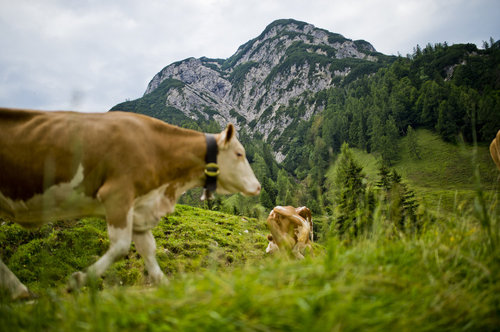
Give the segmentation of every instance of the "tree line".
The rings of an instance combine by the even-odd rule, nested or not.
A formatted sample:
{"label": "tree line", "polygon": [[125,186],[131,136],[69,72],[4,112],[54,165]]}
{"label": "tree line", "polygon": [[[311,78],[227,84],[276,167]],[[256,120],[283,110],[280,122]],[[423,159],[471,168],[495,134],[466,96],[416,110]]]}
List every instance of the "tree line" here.
{"label": "tree line", "polygon": [[[286,157],[279,166],[274,159],[271,145],[248,134],[244,130],[240,132],[240,139],[246,147],[249,160],[263,188],[259,197],[247,198],[237,195],[226,198],[219,197],[212,207],[232,213],[254,216],[264,216],[276,205],[306,205],[316,214],[337,215],[337,231],[357,232],[362,223],[352,222],[353,216],[365,216],[375,203],[385,202],[389,213],[397,215],[398,227],[415,223],[415,204],[412,191],[401,181],[401,177],[389,168],[399,159],[399,138],[406,136],[410,153],[416,158],[420,158],[420,150],[413,131],[418,128],[427,128],[437,133],[446,141],[489,142],[500,126],[500,44],[491,42],[482,50],[471,44],[462,44],[450,46],[443,44],[428,45],[423,49],[417,46],[413,54],[406,57],[400,57],[390,65],[381,69],[375,74],[365,76],[347,84],[333,87],[318,94],[325,108],[308,121],[298,121],[293,130],[286,131],[279,140]],[[364,188],[362,173],[350,159],[345,144],[377,155],[381,161],[380,180],[378,194]],[[327,181],[326,172],[336,161],[352,168],[348,171],[352,178],[344,177],[349,183],[334,183]],[[350,188],[345,192],[338,192],[338,188]],[[384,191],[385,199],[380,198],[380,191]],[[289,105],[292,109],[298,105]]]}
{"label": "tree line", "polygon": [[409,151],[418,159],[420,152],[414,136],[414,129],[425,128],[438,133],[445,141],[452,142],[464,141],[471,143],[475,140],[489,143],[500,126],[500,45],[497,41],[482,51],[472,44],[448,46],[444,44],[428,45],[422,50],[417,46],[413,55],[400,57],[389,66],[381,69],[374,75],[364,77],[344,86],[333,87],[320,97],[326,100],[325,109],[307,122],[300,123],[286,140],[281,139],[287,155],[282,165],[290,174],[308,187],[310,199],[314,200],[324,209],[333,203],[321,196],[326,192],[325,173],[338,156],[343,143],[376,155],[387,165],[395,164],[399,155],[399,139],[404,136],[408,137]]}

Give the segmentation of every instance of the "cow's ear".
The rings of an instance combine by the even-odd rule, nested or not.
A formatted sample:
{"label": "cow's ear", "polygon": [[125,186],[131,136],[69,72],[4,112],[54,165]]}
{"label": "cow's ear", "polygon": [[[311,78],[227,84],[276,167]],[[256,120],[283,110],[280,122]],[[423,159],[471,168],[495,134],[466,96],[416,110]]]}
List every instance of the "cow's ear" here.
{"label": "cow's ear", "polygon": [[220,144],[224,146],[225,145],[230,142],[233,137],[235,134],[235,129],[233,124],[229,123],[226,128],[221,134],[219,141]]}
{"label": "cow's ear", "polygon": [[303,218],[309,222],[312,220],[312,217],[310,209],[309,209],[305,206],[297,208],[296,207],[296,212]]}
{"label": "cow's ear", "polygon": [[229,123],[226,128],[226,136],[225,141],[228,142],[233,138],[235,131],[234,125],[230,123]]}

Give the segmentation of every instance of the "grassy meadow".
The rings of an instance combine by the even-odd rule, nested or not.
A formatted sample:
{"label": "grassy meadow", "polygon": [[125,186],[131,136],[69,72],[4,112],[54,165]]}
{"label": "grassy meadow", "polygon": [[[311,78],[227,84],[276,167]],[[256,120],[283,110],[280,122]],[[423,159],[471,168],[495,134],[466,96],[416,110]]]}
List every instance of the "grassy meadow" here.
{"label": "grassy meadow", "polygon": [[[0,331],[462,331],[498,331],[500,327],[500,220],[498,210],[498,173],[487,156],[487,147],[479,147],[474,158],[471,147],[447,145],[426,131],[418,131],[419,143],[429,149],[421,152],[421,159],[412,159],[401,141],[401,158],[393,165],[416,193],[424,213],[419,213],[423,226],[420,232],[405,233],[396,228],[378,206],[375,210],[371,230],[355,238],[341,238],[332,233],[322,236],[323,241],[314,245],[314,253],[300,262],[285,256],[268,257],[265,253],[267,231],[265,221],[179,205],[174,214],[163,218],[154,233],[158,245],[157,254],[160,265],[169,277],[169,284],[159,287],[150,287],[143,273],[143,264],[133,248],[126,258],[114,264],[101,279],[77,292],[66,294],[65,285],[70,274],[91,264],[108,248],[104,221],[92,218],[54,223],[32,233],[5,221],[0,224],[0,257],[39,298],[29,302],[11,302],[6,296],[0,297]],[[370,182],[376,180],[377,164],[372,155],[354,151]],[[473,179],[474,165],[479,165],[481,186]]]}
{"label": "grassy meadow", "polygon": [[[350,331],[369,330],[444,331],[448,330],[495,331],[500,325],[500,261],[498,218],[488,214],[487,223],[481,223],[475,212],[470,211],[434,222],[419,236],[398,234],[384,218],[378,219],[373,233],[350,242],[340,241],[333,236],[323,245],[317,245],[314,256],[301,261],[290,260],[286,257],[266,257],[264,253],[264,231],[262,222],[248,219],[245,229],[238,226],[236,242],[211,246],[209,240],[202,244],[184,245],[193,250],[188,254],[177,253],[181,260],[188,255],[194,255],[194,263],[181,264],[160,253],[177,247],[176,240],[158,251],[160,262],[168,271],[170,282],[167,286],[156,288],[143,285],[141,267],[133,251],[127,259],[116,264],[107,272],[103,282],[87,287],[76,293],[64,293],[65,280],[73,270],[62,271],[58,279],[50,270],[58,269],[62,261],[75,253],[54,251],[51,255],[43,250],[31,253],[31,269],[43,275],[26,283],[41,295],[37,301],[13,303],[4,298],[0,304],[0,327],[2,331],[113,331],[126,330],[149,331],[242,331],[320,331],[329,330]],[[176,237],[188,236],[192,231],[192,222],[221,218],[220,214],[195,208],[180,207],[187,228],[180,227]],[[228,259],[236,243],[246,248],[237,259]],[[43,268],[37,266],[44,255],[49,255]],[[162,223],[160,233],[171,229]],[[68,241],[66,250],[73,248],[74,242]],[[85,225],[76,225],[75,229],[89,227]],[[241,217],[223,216],[229,220]],[[211,227],[199,226],[209,232]],[[76,254],[87,255],[84,250]]]}
{"label": "grassy meadow", "polygon": [[[407,136],[398,142],[400,151],[398,160],[392,166],[417,193],[421,204],[431,211],[448,213],[453,211],[466,203],[471,204],[474,200],[479,186],[490,202],[494,201],[500,187],[500,175],[490,155],[488,145],[483,145],[475,148],[465,144],[453,144],[442,141],[438,135],[427,130],[417,130],[416,134],[419,151],[418,157],[410,153],[407,144]],[[379,160],[373,155],[357,149],[352,149],[356,159],[363,168],[369,183],[376,183],[378,176]],[[479,183],[474,175],[477,167]]]}

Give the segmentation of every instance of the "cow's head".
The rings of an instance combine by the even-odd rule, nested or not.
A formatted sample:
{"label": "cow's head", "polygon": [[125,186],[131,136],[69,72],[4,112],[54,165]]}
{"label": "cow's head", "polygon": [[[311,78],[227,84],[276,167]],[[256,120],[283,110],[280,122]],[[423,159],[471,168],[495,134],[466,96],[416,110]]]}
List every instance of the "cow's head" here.
{"label": "cow's head", "polygon": [[272,254],[279,251],[279,248],[277,244],[275,243],[271,234],[269,234],[268,233],[267,238],[269,242],[268,245],[266,249],[266,253],[271,254]]}
{"label": "cow's head", "polygon": [[217,182],[217,193],[224,194],[236,193],[240,192],[247,196],[260,194],[261,186],[250,166],[245,153],[245,149],[236,137],[235,129],[233,125],[229,124],[225,130],[218,135],[217,143],[219,152],[218,155],[218,162],[220,173]]}

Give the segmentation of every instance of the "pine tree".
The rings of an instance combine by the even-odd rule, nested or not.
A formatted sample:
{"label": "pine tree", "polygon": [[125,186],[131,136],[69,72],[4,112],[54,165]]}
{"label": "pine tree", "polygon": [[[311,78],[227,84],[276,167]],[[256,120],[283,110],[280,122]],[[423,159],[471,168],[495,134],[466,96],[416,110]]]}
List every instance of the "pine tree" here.
{"label": "pine tree", "polygon": [[398,146],[399,132],[394,119],[392,116],[389,116],[384,126],[384,139],[381,152],[382,159],[390,164],[397,159],[399,147]]}
{"label": "pine tree", "polygon": [[395,220],[398,227],[402,230],[412,230],[418,228],[416,224],[417,219],[416,216],[416,212],[418,205],[415,198],[415,193],[409,188],[407,184],[403,183],[400,175],[394,169],[392,172],[392,177],[393,185],[396,189],[396,194],[399,196],[394,200],[398,200],[399,218]]}
{"label": "pine tree", "polygon": [[417,230],[421,227],[417,223],[417,217],[416,215],[418,204],[416,200],[414,191],[409,188],[407,184],[403,183],[401,175],[395,170],[390,171],[388,167],[382,164],[379,169],[380,180],[377,183],[377,187],[383,191],[384,195],[383,202],[386,207],[387,218],[392,221],[397,228],[402,231],[409,230]]}
{"label": "pine tree", "polygon": [[378,172],[379,177],[380,177],[379,181],[377,181],[376,186],[379,188],[387,191],[391,189],[392,185],[392,184],[389,167],[384,163],[381,163]]}
{"label": "pine tree", "polygon": [[418,223],[417,214],[418,204],[415,196],[415,192],[408,187],[406,183],[402,183],[403,192],[402,203],[404,216],[409,223],[406,224],[406,228],[411,227],[412,230],[420,230],[421,225]]}
{"label": "pine tree", "polygon": [[335,209],[336,213],[336,222],[335,224],[337,232],[341,235],[351,235],[356,236],[359,234],[362,222],[359,218],[359,212],[363,205],[366,190],[366,186],[364,182],[364,174],[361,168],[354,159],[347,143],[343,143],[341,153],[336,164],[336,169],[334,181],[335,189],[335,193],[334,197],[336,205]]}

